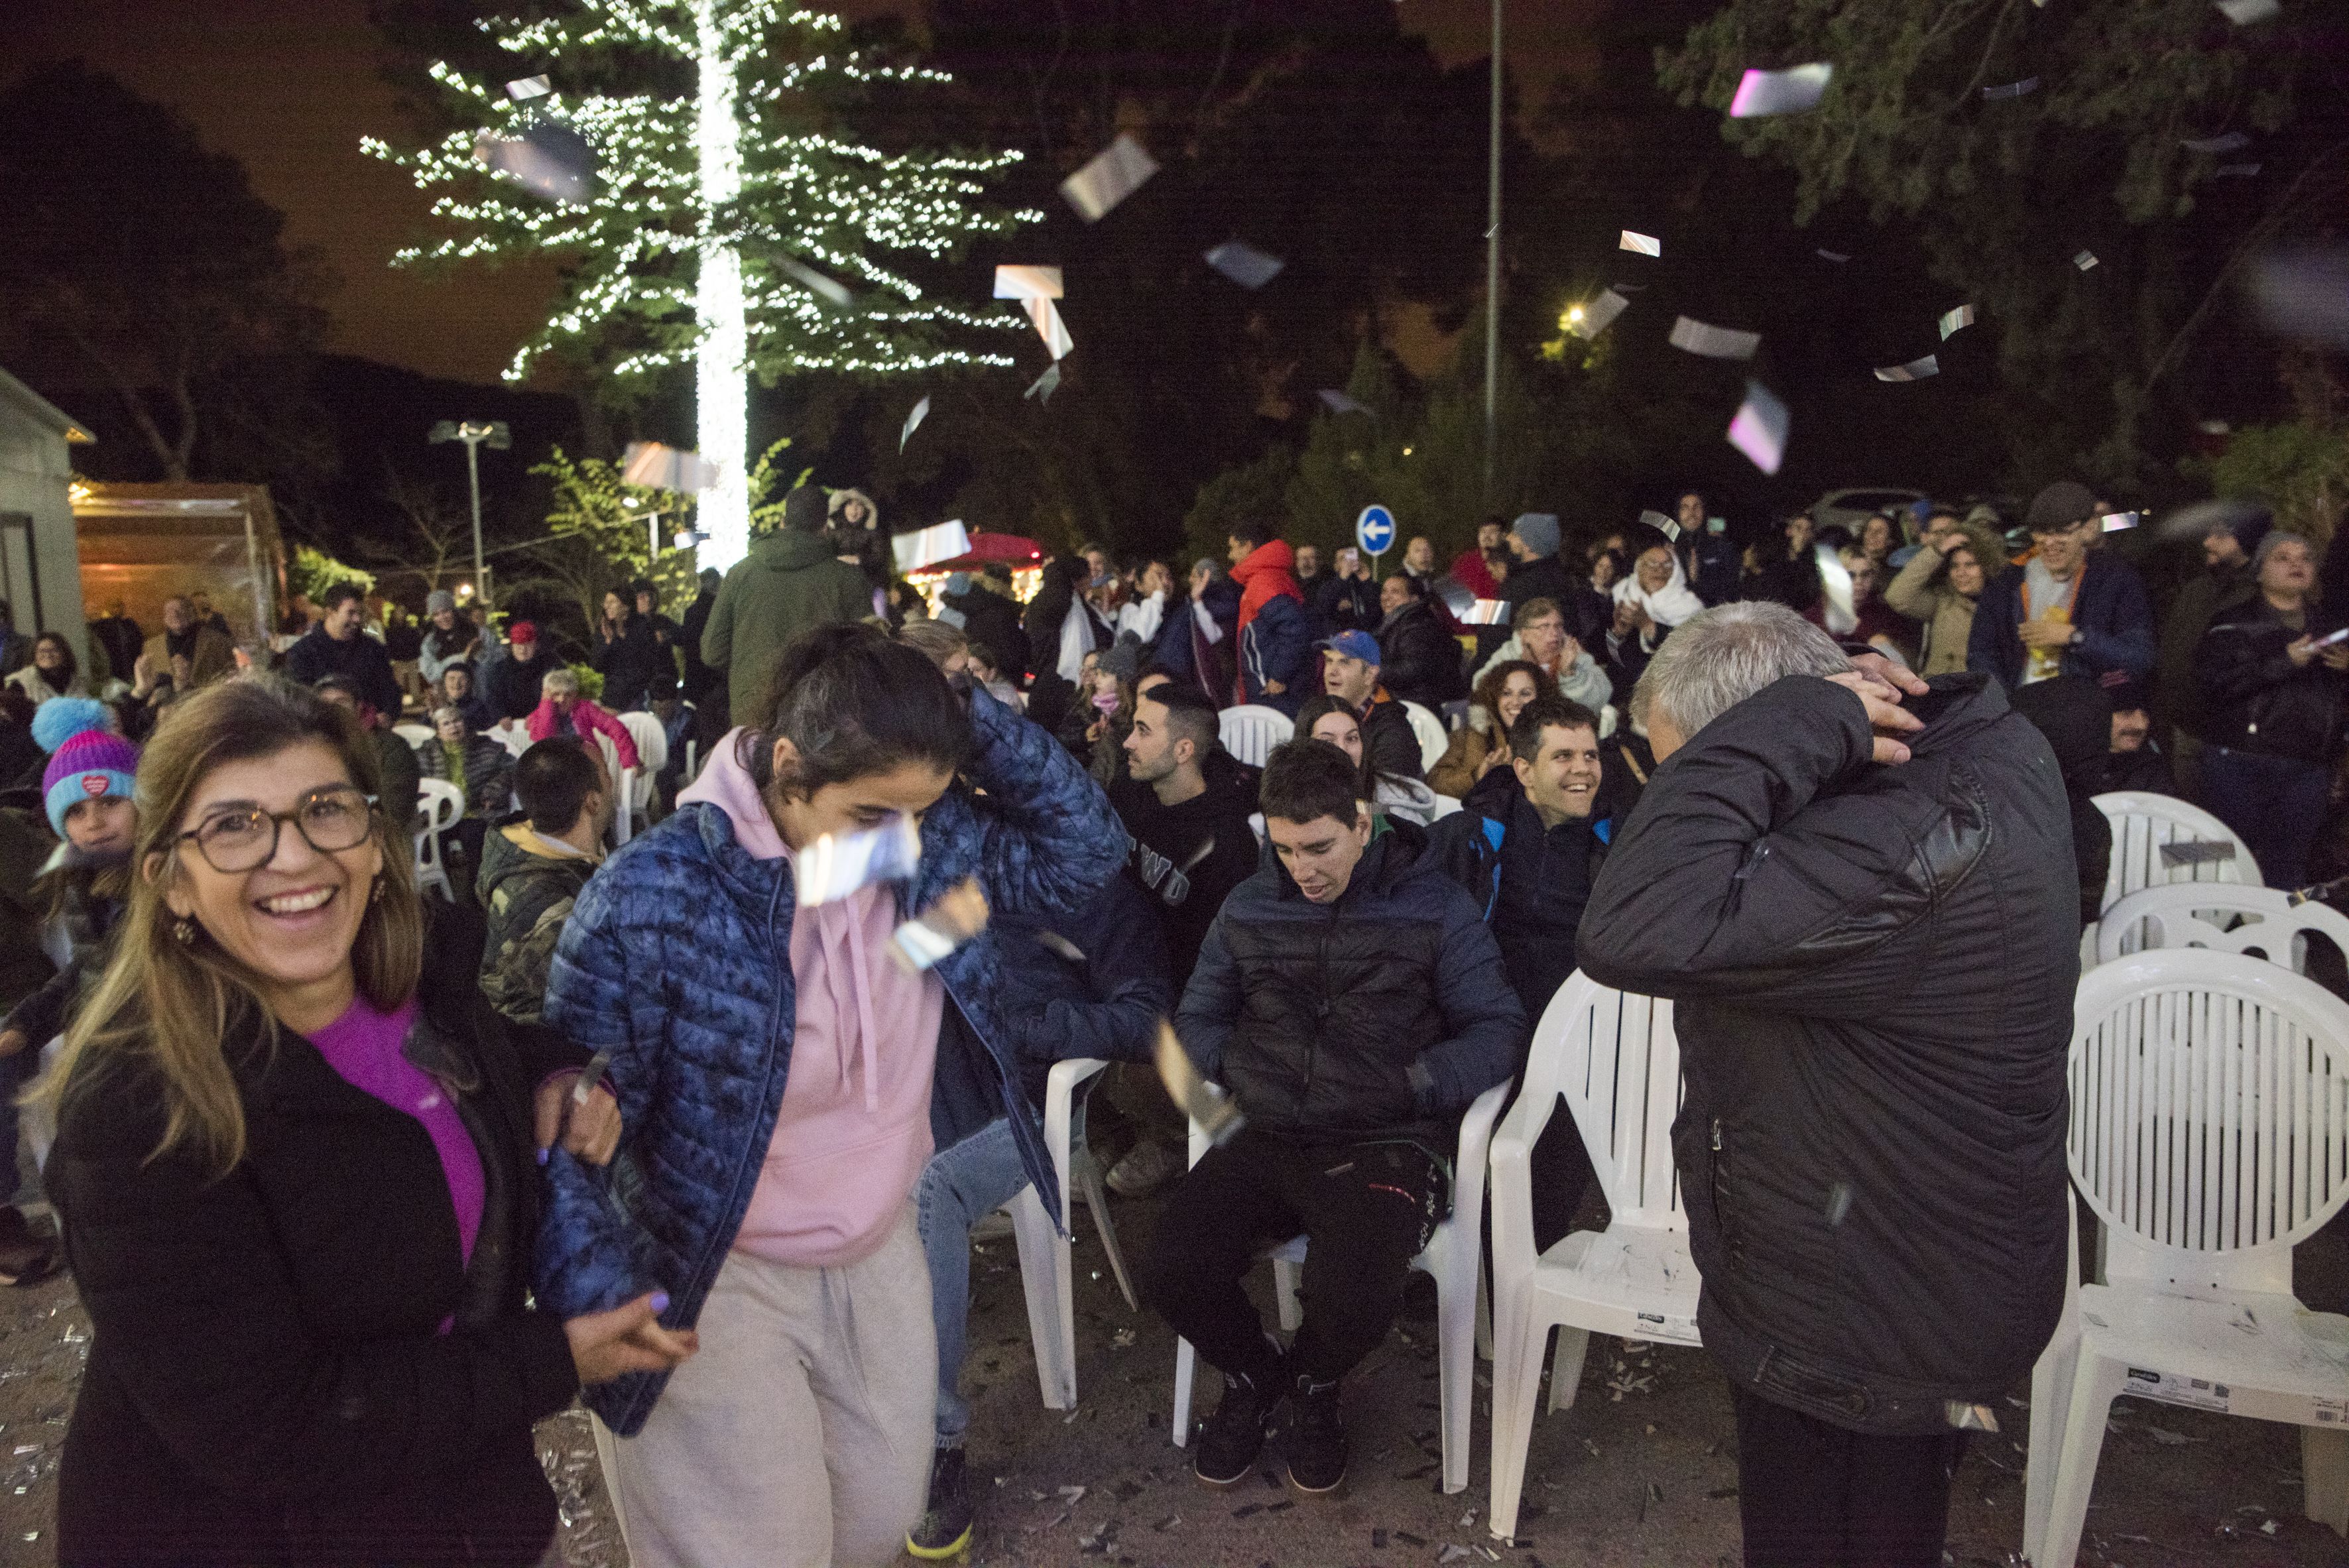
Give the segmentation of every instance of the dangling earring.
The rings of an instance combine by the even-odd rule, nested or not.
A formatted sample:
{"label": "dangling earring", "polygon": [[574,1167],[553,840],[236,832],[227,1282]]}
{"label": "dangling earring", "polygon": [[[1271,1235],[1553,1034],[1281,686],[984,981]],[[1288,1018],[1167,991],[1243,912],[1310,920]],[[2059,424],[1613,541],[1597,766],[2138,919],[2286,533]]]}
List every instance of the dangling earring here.
{"label": "dangling earring", "polygon": [[373,882],[369,901],[370,904],[378,906],[382,903],[385,892],[385,881],[379,873]]}
{"label": "dangling earring", "polygon": [[191,919],[181,917],[176,920],[172,927],[172,937],[182,947],[191,945],[195,938],[196,927]]}

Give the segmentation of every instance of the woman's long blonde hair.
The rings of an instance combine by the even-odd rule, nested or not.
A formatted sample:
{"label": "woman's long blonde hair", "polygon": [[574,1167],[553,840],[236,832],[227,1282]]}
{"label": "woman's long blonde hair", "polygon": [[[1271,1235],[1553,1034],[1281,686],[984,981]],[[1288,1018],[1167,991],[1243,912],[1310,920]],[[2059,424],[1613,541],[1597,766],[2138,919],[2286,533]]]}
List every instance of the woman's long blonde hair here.
{"label": "woman's long blonde hair", "polygon": [[[144,1057],[163,1084],[167,1124],[155,1156],[192,1141],[221,1174],[235,1167],[245,1152],[246,1130],[239,1091],[222,1047],[232,1029],[254,1017],[273,1040],[276,1025],[251,974],[198,927],[191,942],[178,940],[166,895],[182,872],[179,839],[187,809],[205,779],[221,765],[273,756],[300,743],[319,742],[337,753],[354,783],[372,797],[382,785],[375,744],[348,712],[280,677],[254,674],[216,684],[171,705],[142,754],[136,779],[140,820],[129,898],[108,966],[69,1027],[57,1065],[29,1098],[55,1109],[113,1057]],[[414,994],[420,971],[424,927],[408,845],[394,842],[379,809],[373,816],[383,861],[380,899],[370,895],[352,952],[358,993],[387,1012]]]}

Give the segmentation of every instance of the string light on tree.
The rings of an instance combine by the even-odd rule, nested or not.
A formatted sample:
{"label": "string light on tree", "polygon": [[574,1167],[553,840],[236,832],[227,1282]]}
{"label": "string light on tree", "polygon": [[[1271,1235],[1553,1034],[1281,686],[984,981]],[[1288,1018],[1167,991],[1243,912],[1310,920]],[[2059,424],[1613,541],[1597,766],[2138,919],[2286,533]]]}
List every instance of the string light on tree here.
{"label": "string light on tree", "polygon": [[[406,169],[429,191],[444,237],[398,253],[395,265],[550,253],[570,263],[563,299],[504,372],[519,381],[541,356],[560,352],[624,383],[693,366],[699,453],[720,467],[718,487],[699,497],[700,564],[726,567],[749,547],[748,384],[812,370],[874,377],[1013,362],[976,345],[978,332],[1019,332],[1026,320],[1007,307],[978,312],[930,296],[905,267],[954,258],[972,237],[1005,234],[1043,214],[990,206],[988,191],[1019,152],[890,151],[849,139],[840,122],[841,95],[879,84],[946,82],[943,72],[875,61],[846,46],[839,17],[761,0],[580,0],[555,18],[479,25],[523,67],[492,79],[437,63],[430,71],[469,123],[431,145],[407,150],[367,137],[364,150]],[[550,202],[487,170],[476,153],[483,137],[511,138],[551,118],[576,131],[597,159],[596,177],[580,203]],[[505,75],[544,75],[551,89],[516,102],[502,86]],[[693,65],[691,98],[675,97],[676,62]]]}

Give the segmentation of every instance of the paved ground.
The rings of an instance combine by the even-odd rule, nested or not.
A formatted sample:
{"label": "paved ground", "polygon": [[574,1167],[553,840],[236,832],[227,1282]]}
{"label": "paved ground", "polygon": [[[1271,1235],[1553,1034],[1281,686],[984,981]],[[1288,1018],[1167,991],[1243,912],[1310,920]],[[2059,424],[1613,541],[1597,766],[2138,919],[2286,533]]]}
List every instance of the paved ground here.
{"label": "paved ground", "polygon": [[[1134,1568],[1361,1568],[1496,1561],[1534,1565],[1734,1563],[1737,1545],[1734,1449],[1723,1380],[1700,1353],[1594,1342],[1577,1406],[1536,1422],[1519,1543],[1500,1547],[1485,1530],[1488,1375],[1481,1367],[1470,1490],[1443,1496],[1432,1323],[1407,1321],[1348,1386],[1356,1455],[1349,1496],[1331,1502],[1294,1502],[1269,1473],[1226,1493],[1200,1488],[1168,1438],[1174,1344],[1164,1327],[1124,1308],[1087,1223],[1078,1242],[1080,1408],[1068,1418],[1040,1408],[1012,1243],[985,1243],[975,1282],[973,1471],[989,1493],[969,1562],[1026,1568],[1108,1562]],[[2214,1563],[2252,1568],[2349,1564],[2349,1542],[2300,1517],[2298,1438],[2282,1427],[2122,1400],[2105,1454],[2081,1563],[2142,1568]],[[49,1568],[57,1458],[88,1332],[67,1280],[0,1294],[0,1566]],[[2010,1402],[2002,1433],[1975,1441],[1956,1485],[1950,1554],[1954,1564],[2005,1568],[2020,1542],[2021,1466],[2029,1413]],[[564,1551],[574,1568],[626,1568],[581,1416],[575,1412],[543,1425],[541,1447],[568,1517]],[[2336,1225],[2301,1251],[2300,1292],[2311,1306],[2349,1311],[2349,1236]],[[1127,1248],[1146,1243],[1150,1204],[1120,1205]]]}

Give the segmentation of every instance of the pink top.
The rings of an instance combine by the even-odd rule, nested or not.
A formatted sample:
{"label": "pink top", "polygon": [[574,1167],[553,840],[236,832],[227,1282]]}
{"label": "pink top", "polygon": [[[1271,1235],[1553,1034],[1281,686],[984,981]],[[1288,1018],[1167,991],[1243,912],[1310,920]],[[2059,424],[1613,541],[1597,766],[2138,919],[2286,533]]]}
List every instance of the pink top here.
{"label": "pink top", "polygon": [[[936,973],[911,975],[885,954],[899,918],[892,889],[874,885],[837,903],[794,911],[789,948],[797,996],[792,1058],[778,1120],[734,1247],[772,1262],[803,1267],[836,1266],[861,1260],[887,1240],[932,1150],[928,1102],[946,993]],[[678,802],[706,801],[728,811],[739,844],[761,861],[791,857],[751,779],[735,758],[735,735],[715,747],[709,763]]]}
{"label": "pink top", "polygon": [[393,1109],[415,1118],[430,1137],[446,1181],[460,1235],[461,1259],[468,1263],[481,1226],[486,1190],[481,1156],[452,1103],[436,1081],[401,1054],[401,1046],[419,1009],[414,995],[389,1015],[378,1010],[362,996],[357,996],[338,1019],[307,1037],[341,1078]]}
{"label": "pink top", "polygon": [[576,698],[567,715],[558,711],[552,698],[544,698],[525,720],[525,730],[533,743],[570,732],[585,741],[599,732],[612,740],[620,767],[632,768],[639,766],[639,755],[624,722],[585,697]]}

